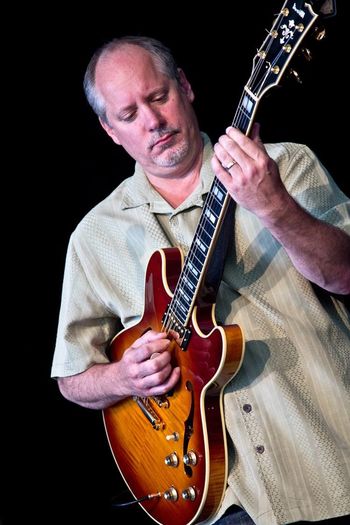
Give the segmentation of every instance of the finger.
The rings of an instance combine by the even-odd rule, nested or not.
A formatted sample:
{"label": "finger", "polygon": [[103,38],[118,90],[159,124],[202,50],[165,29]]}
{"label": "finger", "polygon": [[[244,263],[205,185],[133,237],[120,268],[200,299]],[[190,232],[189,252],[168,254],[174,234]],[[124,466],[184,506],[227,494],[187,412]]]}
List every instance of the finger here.
{"label": "finger", "polygon": [[135,349],[157,340],[164,339],[168,336],[165,332],[156,332],[152,330],[148,330],[145,334],[143,334],[140,338],[136,339],[132,345],[132,348]]}
{"label": "finger", "polygon": [[175,367],[167,377],[161,383],[157,384],[153,384],[148,387],[147,396],[157,396],[166,394],[174,388],[178,382],[181,374],[179,367]]}
{"label": "finger", "polygon": [[168,351],[170,347],[163,349],[159,349],[159,351],[155,351],[151,354],[149,358],[144,361],[145,366],[144,370],[147,375],[149,375],[160,372],[163,369],[168,366],[171,361],[172,357],[172,352]]}
{"label": "finger", "polygon": [[223,161],[224,168],[227,164],[227,159],[234,161],[243,169],[253,160],[251,156],[244,149],[240,143],[233,138],[227,134],[223,134],[225,135],[220,136],[218,140],[219,147],[217,149]]}
{"label": "finger", "polygon": [[139,340],[137,340],[137,346],[131,346],[124,354],[126,358],[137,364],[149,361],[153,353],[157,353],[161,354],[166,350],[168,350],[170,344],[170,340],[165,338],[160,338],[158,339],[154,339],[150,342],[139,345]]}
{"label": "finger", "polygon": [[167,332],[167,336],[170,340],[173,339],[176,341],[177,340],[180,338],[180,334],[174,330],[172,329],[171,329]]}
{"label": "finger", "polygon": [[225,169],[223,168],[222,164],[218,158],[218,157],[214,155],[211,160],[211,164],[214,172],[225,187],[228,188],[231,183],[232,185],[232,177],[229,172]]}
{"label": "finger", "polygon": [[[263,143],[259,140],[255,141],[245,135],[237,129],[229,126],[226,130],[226,135],[232,142],[226,139],[224,135],[220,138],[226,149],[228,149],[229,154],[233,154],[236,161],[241,165],[252,159],[257,160],[263,150],[265,154],[265,149]],[[252,131],[255,134],[254,137],[259,136],[259,128],[256,129],[253,125]]]}
{"label": "finger", "polygon": [[155,359],[157,356],[162,355],[158,352],[153,352],[155,353],[151,354],[150,359]]}
{"label": "finger", "polygon": [[139,378],[142,378],[144,388],[149,388],[153,386],[159,385],[164,383],[167,379],[171,373],[173,368],[169,362],[160,364],[160,359],[156,359],[152,360],[144,361],[142,368],[142,373]]}
{"label": "finger", "polygon": [[237,163],[235,158],[233,158],[232,154],[228,153],[227,149],[225,149],[224,145],[219,142],[214,145],[214,150],[215,154],[221,165],[223,169],[227,170],[226,171],[231,169]]}

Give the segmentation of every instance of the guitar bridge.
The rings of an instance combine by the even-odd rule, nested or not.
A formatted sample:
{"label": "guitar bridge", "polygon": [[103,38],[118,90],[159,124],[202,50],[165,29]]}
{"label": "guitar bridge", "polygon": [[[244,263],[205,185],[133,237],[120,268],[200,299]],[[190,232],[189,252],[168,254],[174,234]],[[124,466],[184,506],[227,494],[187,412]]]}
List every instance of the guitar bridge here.
{"label": "guitar bridge", "polygon": [[133,398],[141,410],[144,415],[151,424],[155,430],[160,430],[164,428],[164,424],[158,416],[151,405],[149,399],[145,397],[134,396]]}
{"label": "guitar bridge", "polygon": [[164,327],[167,331],[172,330],[176,331],[179,335],[179,339],[177,341],[178,345],[180,346],[182,350],[186,350],[191,334],[191,330],[185,327],[170,310],[169,305],[168,305],[167,309],[162,319],[162,323]]}

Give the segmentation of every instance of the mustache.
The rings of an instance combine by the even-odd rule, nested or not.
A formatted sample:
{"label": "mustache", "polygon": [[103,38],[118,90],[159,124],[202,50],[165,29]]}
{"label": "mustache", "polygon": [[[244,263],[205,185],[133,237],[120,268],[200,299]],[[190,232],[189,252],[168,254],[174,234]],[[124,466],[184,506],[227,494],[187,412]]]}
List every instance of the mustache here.
{"label": "mustache", "polygon": [[180,131],[176,128],[168,127],[162,127],[164,128],[159,128],[155,130],[151,140],[148,146],[149,149],[152,149],[157,142],[165,136],[168,135],[172,135],[177,133]]}

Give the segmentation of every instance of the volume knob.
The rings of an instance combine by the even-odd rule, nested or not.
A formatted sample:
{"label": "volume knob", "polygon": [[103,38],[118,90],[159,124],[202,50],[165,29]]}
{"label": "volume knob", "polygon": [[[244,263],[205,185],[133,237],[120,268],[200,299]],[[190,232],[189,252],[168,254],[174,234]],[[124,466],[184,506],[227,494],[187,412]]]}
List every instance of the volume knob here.
{"label": "volume knob", "polygon": [[196,494],[195,489],[191,486],[182,491],[182,498],[185,500],[195,501]]}
{"label": "volume knob", "polygon": [[172,467],[177,467],[179,463],[179,460],[177,454],[174,452],[166,456],[165,460],[164,460],[166,465]]}
{"label": "volume knob", "polygon": [[183,460],[183,461],[185,465],[196,465],[197,463],[197,456],[195,452],[191,450],[186,454],[184,455]]}
{"label": "volume knob", "polygon": [[178,494],[176,489],[172,486],[168,489],[168,490],[164,492],[164,499],[166,499],[168,501],[177,501],[178,497]]}

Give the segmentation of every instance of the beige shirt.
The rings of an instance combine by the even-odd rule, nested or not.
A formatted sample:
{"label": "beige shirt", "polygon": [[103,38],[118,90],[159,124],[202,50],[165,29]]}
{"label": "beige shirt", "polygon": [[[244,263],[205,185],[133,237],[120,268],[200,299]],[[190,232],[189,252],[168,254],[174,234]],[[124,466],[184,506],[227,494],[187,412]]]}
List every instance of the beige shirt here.
{"label": "beige shirt", "polygon": [[[216,318],[225,324],[238,323],[244,332],[246,347],[243,363],[239,372],[226,388],[224,398],[225,416],[231,450],[228,486],[219,515],[233,503],[243,506],[258,525],[280,525],[300,520],[313,521],[350,513],[350,324],[349,315],[340,299],[314,286],[300,275],[281,246],[250,212],[238,206],[235,213],[235,224],[222,282],[217,299]],[[130,326],[139,320],[143,310],[145,269],[150,256],[158,248],[179,245],[187,253],[213,176],[210,165],[212,147],[206,135],[200,186],[176,211],[150,186],[140,166],[136,165],[134,176],[126,180],[109,196],[86,215],[71,236],[67,254],[56,348],[52,368],[52,377],[77,374],[96,363],[107,363],[106,349],[110,340],[120,328]],[[268,153],[278,162],[282,178],[289,192],[312,214],[350,232],[350,203],[311,151],[301,144],[267,144]]]}

